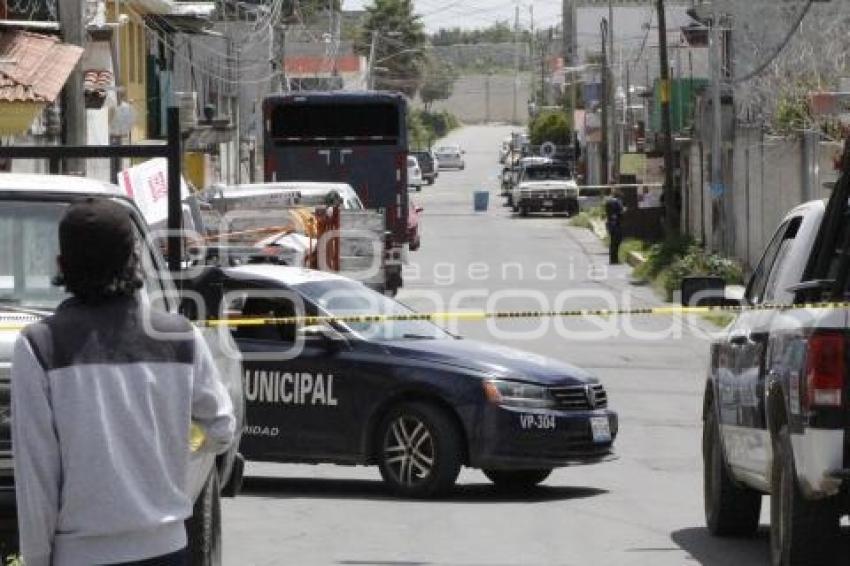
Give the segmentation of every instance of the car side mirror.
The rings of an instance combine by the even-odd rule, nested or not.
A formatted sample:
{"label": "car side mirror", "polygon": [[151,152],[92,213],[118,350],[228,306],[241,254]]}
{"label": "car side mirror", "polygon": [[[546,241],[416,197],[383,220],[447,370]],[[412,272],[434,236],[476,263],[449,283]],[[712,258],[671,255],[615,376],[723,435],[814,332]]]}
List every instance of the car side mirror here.
{"label": "car side mirror", "polygon": [[312,325],[301,328],[298,331],[299,335],[306,340],[311,341],[320,342],[330,349],[335,349],[347,343],[347,341],[341,333],[327,325],[320,324],[318,325]]}
{"label": "car side mirror", "polygon": [[424,207],[416,207],[415,209],[416,213],[420,213],[424,212]]}

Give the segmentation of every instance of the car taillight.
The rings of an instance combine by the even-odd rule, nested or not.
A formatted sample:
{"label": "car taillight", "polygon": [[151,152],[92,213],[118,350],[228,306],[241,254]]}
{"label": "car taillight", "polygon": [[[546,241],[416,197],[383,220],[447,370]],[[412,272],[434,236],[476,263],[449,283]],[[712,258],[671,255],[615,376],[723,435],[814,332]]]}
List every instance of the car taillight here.
{"label": "car taillight", "polygon": [[806,379],[807,405],[811,407],[815,406],[828,407],[841,407],[842,401],[846,369],[845,350],[845,336],[838,332],[818,332],[809,337],[806,367]]}

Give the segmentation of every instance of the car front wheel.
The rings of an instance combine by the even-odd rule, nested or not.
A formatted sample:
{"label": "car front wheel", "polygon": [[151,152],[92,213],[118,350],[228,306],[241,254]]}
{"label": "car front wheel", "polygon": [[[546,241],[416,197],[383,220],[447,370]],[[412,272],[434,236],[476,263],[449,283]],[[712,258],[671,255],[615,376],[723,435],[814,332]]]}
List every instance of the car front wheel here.
{"label": "car front wheel", "polygon": [[482,471],[488,479],[495,484],[496,487],[504,490],[517,491],[526,490],[534,487],[546,480],[551,475],[552,469],[524,470],[488,470],[486,469]]}
{"label": "car front wheel", "polygon": [[788,430],[785,425],[773,439],[774,450],[771,476],[770,515],[770,538],[771,564],[775,566],[820,565],[838,564],[837,552],[840,529],[838,508],[834,498],[819,500],[809,500],[802,494],[797,480]]}
{"label": "car front wheel", "polygon": [[187,520],[185,525],[187,533],[189,557],[191,566],[222,566],[222,534],[220,496],[218,473],[213,469],[201,493],[195,503],[192,517]]}
{"label": "car front wheel", "polygon": [[454,484],[460,471],[462,446],[459,433],[451,417],[443,410],[430,404],[416,402],[401,404],[391,410],[383,420],[378,433],[379,466],[382,477],[393,492],[400,496],[422,498],[433,497],[447,492]]}

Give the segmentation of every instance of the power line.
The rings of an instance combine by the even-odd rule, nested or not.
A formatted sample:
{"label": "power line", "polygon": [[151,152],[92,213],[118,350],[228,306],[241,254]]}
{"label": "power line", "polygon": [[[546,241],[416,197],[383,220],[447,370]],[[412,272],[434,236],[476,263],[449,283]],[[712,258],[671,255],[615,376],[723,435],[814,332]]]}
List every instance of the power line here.
{"label": "power line", "polygon": [[730,82],[732,84],[738,84],[754,78],[767,68],[779,55],[784,49],[799,29],[800,24],[810,10],[814,0],[809,0],[789,30],[784,39],[764,61],[749,72],[742,76],[738,77],[733,77]]}

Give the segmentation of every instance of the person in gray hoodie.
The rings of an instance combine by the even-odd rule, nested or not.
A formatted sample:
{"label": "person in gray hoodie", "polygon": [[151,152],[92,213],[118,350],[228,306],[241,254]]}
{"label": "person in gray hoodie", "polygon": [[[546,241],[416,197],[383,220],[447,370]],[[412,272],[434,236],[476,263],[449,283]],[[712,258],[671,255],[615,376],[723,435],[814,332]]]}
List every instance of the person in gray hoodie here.
{"label": "person in gray hoodie", "polygon": [[203,449],[221,453],[233,442],[235,422],[231,400],[220,380],[210,352],[199,332],[184,318],[145,306],[135,235],[129,209],[109,198],[90,199],[70,205],[59,225],[60,254],[57,281],[72,295],[49,317],[25,328],[14,347],[12,373],[12,434],[19,533],[22,555],[27,566],[83,566],[121,564],[164,566],[187,564],[185,520],[192,514],[192,500],[186,495],[192,421],[206,433]]}

